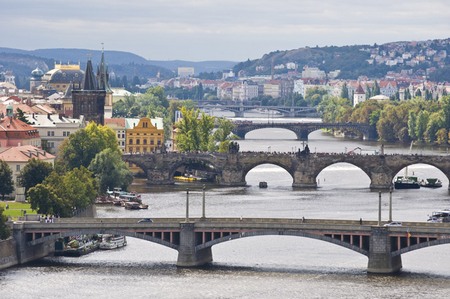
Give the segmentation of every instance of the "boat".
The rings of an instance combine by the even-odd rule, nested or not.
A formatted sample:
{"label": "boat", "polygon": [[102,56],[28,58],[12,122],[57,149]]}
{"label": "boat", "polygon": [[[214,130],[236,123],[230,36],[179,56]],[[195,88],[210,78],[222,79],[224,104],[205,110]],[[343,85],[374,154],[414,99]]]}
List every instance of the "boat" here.
{"label": "boat", "polygon": [[124,202],[124,205],[125,209],[132,210],[144,209],[148,209],[148,206],[149,205],[138,202],[127,201],[129,202]]}
{"label": "boat", "polygon": [[442,181],[437,178],[427,178],[425,179],[420,181],[420,185],[421,187],[434,188],[438,188],[442,187]]}
{"label": "boat", "polygon": [[178,181],[188,182],[192,182],[197,181],[197,178],[193,177],[179,176],[175,176],[174,179]]}
{"label": "boat", "polygon": [[84,236],[79,236],[69,240],[62,239],[57,241],[55,244],[55,251],[53,255],[58,256],[79,257],[92,252],[99,248],[99,242],[97,236],[93,236],[83,235]]}
{"label": "boat", "polygon": [[119,248],[123,247],[127,245],[126,236],[108,234],[104,234],[102,235],[101,236],[101,241],[99,245],[99,248],[105,250]]}
{"label": "boat", "polygon": [[427,222],[432,222],[439,223],[446,222],[450,222],[450,209],[445,209],[433,212],[432,211],[432,215],[428,218]]}
{"label": "boat", "polygon": [[413,176],[397,176],[396,180],[394,181],[394,185],[395,189],[419,189],[420,187],[420,185],[417,177]]}

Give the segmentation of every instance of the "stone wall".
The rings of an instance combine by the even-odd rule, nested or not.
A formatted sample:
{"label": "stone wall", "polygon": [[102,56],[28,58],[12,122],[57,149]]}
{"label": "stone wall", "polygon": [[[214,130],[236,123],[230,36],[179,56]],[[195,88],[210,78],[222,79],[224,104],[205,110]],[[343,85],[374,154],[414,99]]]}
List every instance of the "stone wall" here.
{"label": "stone wall", "polygon": [[10,238],[6,240],[0,240],[0,269],[3,269],[19,264],[16,252],[16,243],[14,239]]}

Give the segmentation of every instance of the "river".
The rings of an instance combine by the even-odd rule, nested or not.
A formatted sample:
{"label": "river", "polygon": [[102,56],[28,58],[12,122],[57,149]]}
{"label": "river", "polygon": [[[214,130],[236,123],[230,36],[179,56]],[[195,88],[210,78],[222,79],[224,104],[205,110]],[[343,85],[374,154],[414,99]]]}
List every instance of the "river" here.
{"label": "river", "polygon": [[[98,251],[79,258],[59,257],[48,257],[33,263],[0,271],[0,298],[152,298],[404,298],[447,297],[450,290],[450,245],[441,245],[402,254],[403,268],[399,275],[370,275],[366,273],[368,258],[339,246],[316,240],[289,236],[260,236],[235,240],[216,245],[212,248],[214,263],[208,267],[199,269],[180,269],[176,267],[177,252],[163,246],[128,237],[128,246],[112,251]],[[206,217],[276,217],[358,219],[376,220],[378,216],[378,193],[369,191],[369,177],[352,165],[340,163],[327,168],[318,175],[318,190],[308,191],[293,190],[292,179],[286,171],[274,165],[262,165],[253,169],[246,177],[248,187],[220,188],[206,185]],[[146,186],[145,181],[135,180],[131,189],[142,193],[143,201],[149,205],[149,210],[129,211],[119,207],[103,206],[97,208],[98,217],[185,217],[185,188],[190,188],[190,212],[193,217],[201,217],[202,185],[179,185],[159,188]],[[426,165],[419,164],[409,167],[408,172],[420,177],[439,177],[445,186],[438,189],[398,190],[393,192],[393,219],[400,221],[426,221],[428,214],[438,209],[450,208],[448,188],[449,182],[438,169]],[[295,140],[295,134],[287,130],[271,128],[248,133],[245,140],[239,141],[241,150],[288,152],[304,148],[302,142]],[[380,149],[380,143],[340,139],[316,131],[310,134],[308,144],[312,152],[343,152],[358,148],[362,154],[371,154]],[[410,153],[434,154],[447,154],[447,149],[419,148],[413,146]],[[409,153],[410,146],[384,145],[385,153]],[[387,221],[389,193],[382,193],[382,218]],[[268,189],[258,187],[258,181],[267,181]]]}

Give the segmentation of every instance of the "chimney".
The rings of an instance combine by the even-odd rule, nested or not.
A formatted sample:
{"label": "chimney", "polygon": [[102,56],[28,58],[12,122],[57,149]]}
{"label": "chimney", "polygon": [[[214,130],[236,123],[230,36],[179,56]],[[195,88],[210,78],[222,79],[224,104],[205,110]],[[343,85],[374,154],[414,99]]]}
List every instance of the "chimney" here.
{"label": "chimney", "polygon": [[52,114],[48,113],[47,112],[47,117],[50,121],[51,119],[50,115]]}

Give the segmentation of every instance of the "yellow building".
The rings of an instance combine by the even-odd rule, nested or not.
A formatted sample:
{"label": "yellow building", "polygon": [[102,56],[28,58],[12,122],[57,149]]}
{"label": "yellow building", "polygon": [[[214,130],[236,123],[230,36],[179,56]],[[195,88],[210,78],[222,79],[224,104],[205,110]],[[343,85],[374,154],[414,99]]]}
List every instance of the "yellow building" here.
{"label": "yellow building", "polygon": [[[140,119],[137,125],[133,125],[133,127],[128,127],[126,130],[126,140],[125,153],[143,153],[154,152],[163,148],[164,142],[164,130],[162,124],[162,118],[160,122],[155,121],[153,124],[151,118],[145,117]],[[158,127],[158,122],[160,124]]]}

